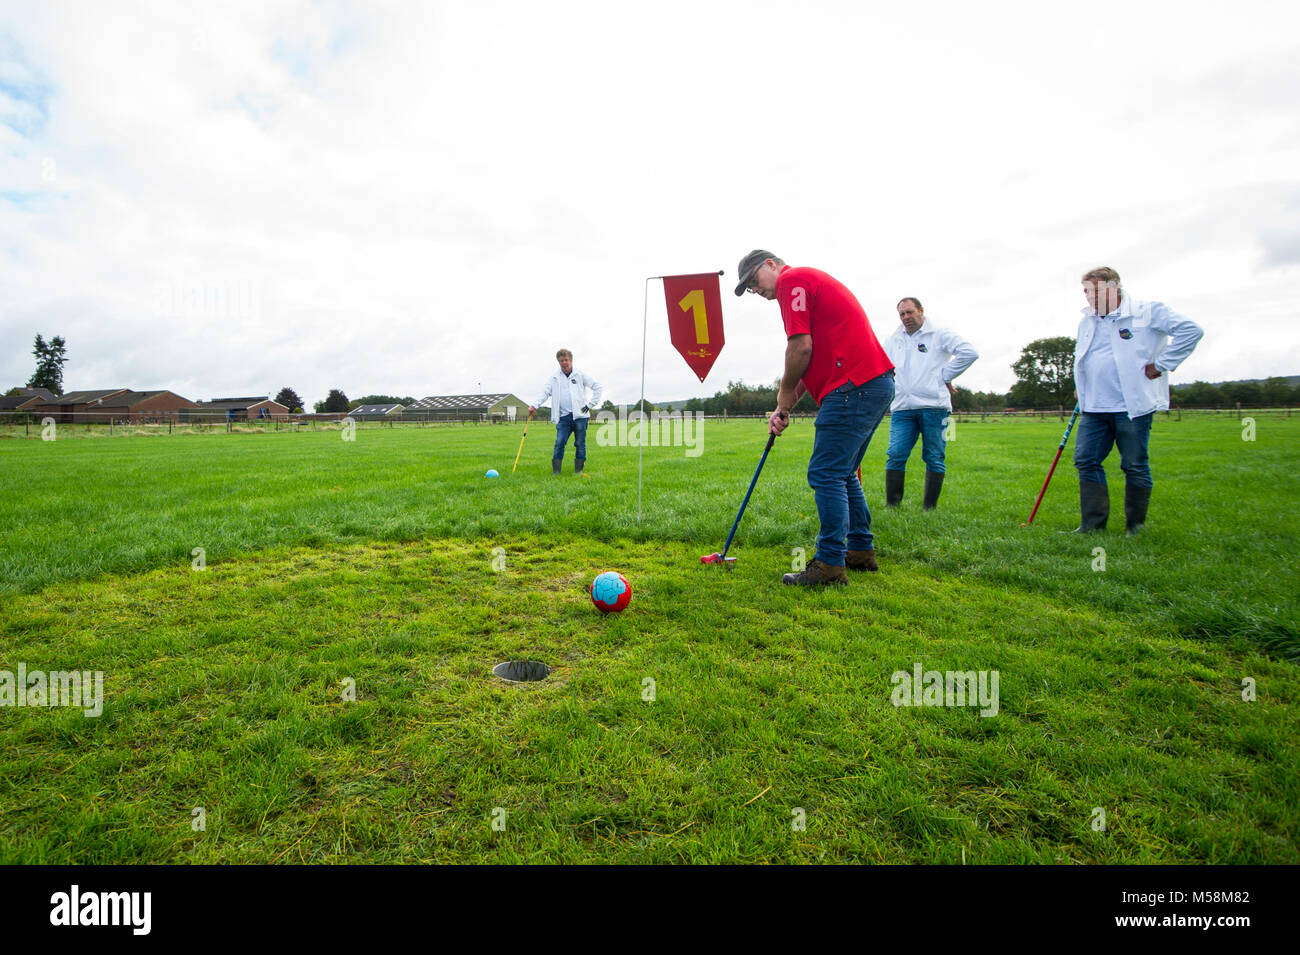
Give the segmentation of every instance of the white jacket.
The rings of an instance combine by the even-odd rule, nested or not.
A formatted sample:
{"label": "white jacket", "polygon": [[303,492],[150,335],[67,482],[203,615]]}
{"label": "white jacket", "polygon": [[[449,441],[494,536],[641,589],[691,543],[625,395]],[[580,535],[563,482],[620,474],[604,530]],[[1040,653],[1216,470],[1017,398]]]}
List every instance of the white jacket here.
{"label": "white jacket", "polygon": [[895,367],[895,394],[890,411],[942,408],[951,411],[951,399],[946,384],[961,374],[980,356],[970,344],[950,330],[936,326],[928,318],[914,335],[909,335],[900,323],[883,347]]}
{"label": "white jacket", "polygon": [[[589,413],[582,413],[583,406],[593,408],[600,403],[603,392],[601,385],[593,378],[575,369],[566,377],[558,367],[547,382],[540,397],[531,404],[539,409],[548,398],[552,398],[551,421],[557,421],[561,415],[559,408],[561,403],[560,396],[565,394],[567,388],[568,405],[575,419],[590,417]],[[592,390],[592,397],[587,399],[587,388]]]}
{"label": "white jacket", "polygon": [[1190,355],[1204,333],[1198,325],[1159,302],[1146,302],[1133,299],[1124,293],[1114,321],[1100,322],[1091,306],[1084,308],[1075,348],[1074,377],[1081,410],[1086,412],[1097,393],[1097,383],[1088,380],[1082,372],[1084,359],[1095,334],[1101,329],[1110,336],[1115,362],[1115,371],[1129,417],[1134,418],[1169,408],[1169,375],[1164,373],[1157,379],[1147,378],[1144,368],[1150,362],[1161,372],[1172,372]]}

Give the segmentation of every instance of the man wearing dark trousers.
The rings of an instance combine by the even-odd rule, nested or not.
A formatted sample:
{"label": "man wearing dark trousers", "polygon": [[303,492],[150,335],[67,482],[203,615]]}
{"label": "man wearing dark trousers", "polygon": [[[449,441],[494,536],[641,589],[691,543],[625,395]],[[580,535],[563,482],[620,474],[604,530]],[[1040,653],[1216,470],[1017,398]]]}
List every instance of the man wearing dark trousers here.
{"label": "man wearing dark trousers", "polygon": [[1086,272],[1081,279],[1086,302],[1075,348],[1074,375],[1081,414],[1073,459],[1080,479],[1081,533],[1106,529],[1110,506],[1103,461],[1117,445],[1125,478],[1125,521],[1128,534],[1137,533],[1145,523],[1153,484],[1148,459],[1148,443],[1154,412],[1169,409],[1168,373],[1178,368],[1203,336],[1201,327],[1161,303],[1135,300],[1123,290],[1118,272],[1106,266]]}
{"label": "man wearing dark trousers", "polygon": [[789,412],[806,391],[819,403],[813,448],[808,467],[808,481],[813,490],[820,524],[816,555],[801,574],[784,574],[782,583],[807,586],[847,584],[846,569],[878,570],[868,507],[856,472],[869,443],[894,394],[894,369],[872,330],[865,311],[850,290],[825,272],[805,267],[792,268],[768,251],[755,250],[740,260],[736,295],[749,291],[779,303],[787,340],[784,371],[777,396],[777,407],[769,416],[770,432],[779,436],[789,424]]}
{"label": "man wearing dark trousers", "polygon": [[[552,457],[553,473],[559,476],[566,445],[570,434],[574,437],[575,456],[574,463],[576,474],[583,474],[586,457],[586,435],[591,407],[600,403],[602,392],[600,384],[588,375],[574,370],[572,352],[561,348],[556,355],[559,367],[547,382],[541,395],[529,410],[530,415],[550,397],[552,404],[552,418],[556,425],[557,435]],[[591,397],[586,396],[589,388],[592,393]]]}

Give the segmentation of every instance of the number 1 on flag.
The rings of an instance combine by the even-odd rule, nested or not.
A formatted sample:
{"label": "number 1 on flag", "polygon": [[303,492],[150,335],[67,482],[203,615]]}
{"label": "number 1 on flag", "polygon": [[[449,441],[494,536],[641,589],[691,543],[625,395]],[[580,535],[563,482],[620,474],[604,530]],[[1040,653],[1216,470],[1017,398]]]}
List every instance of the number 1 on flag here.
{"label": "number 1 on flag", "polygon": [[709,344],[707,314],[704,293],[702,289],[695,289],[679,301],[679,308],[683,311],[692,311],[694,320],[696,339],[697,344]]}

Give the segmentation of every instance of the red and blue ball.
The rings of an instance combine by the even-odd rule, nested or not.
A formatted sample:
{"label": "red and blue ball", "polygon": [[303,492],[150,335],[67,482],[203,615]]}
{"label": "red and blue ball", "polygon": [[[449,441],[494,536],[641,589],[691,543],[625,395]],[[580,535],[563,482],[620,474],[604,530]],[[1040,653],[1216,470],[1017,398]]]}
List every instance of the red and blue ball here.
{"label": "red and blue ball", "polygon": [[593,604],[604,614],[620,612],[629,605],[631,597],[631,587],[626,578],[617,572],[610,571],[599,574],[592,583],[590,593]]}

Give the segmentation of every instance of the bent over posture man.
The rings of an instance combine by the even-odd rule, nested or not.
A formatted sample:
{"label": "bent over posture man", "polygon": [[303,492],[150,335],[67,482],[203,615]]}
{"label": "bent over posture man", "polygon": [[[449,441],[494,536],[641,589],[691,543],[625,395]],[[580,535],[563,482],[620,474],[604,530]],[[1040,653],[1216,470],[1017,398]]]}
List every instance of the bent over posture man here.
{"label": "bent over posture man", "polygon": [[1075,349],[1074,376],[1081,414],[1073,459],[1079,474],[1081,521],[1077,533],[1106,529],[1110,504],[1103,462],[1116,445],[1125,477],[1125,516],[1127,533],[1135,534],[1145,523],[1153,483],[1148,460],[1148,442],[1154,412],[1169,409],[1168,372],[1175,370],[1192,352],[1204,333],[1198,325],[1159,302],[1133,300],[1123,291],[1118,273],[1109,266],[1088,271],[1081,279],[1088,306],[1083,311]]}
{"label": "bent over posture man", "polygon": [[755,250],[740,260],[736,295],[749,291],[779,303],[787,337],[784,372],[778,392],[776,409],[769,416],[770,432],[779,436],[788,425],[790,410],[806,391],[820,406],[816,419],[813,449],[808,466],[808,482],[813,489],[820,525],[816,555],[801,574],[784,574],[782,583],[802,585],[847,584],[846,569],[878,570],[870,524],[870,513],[856,472],[869,443],[894,394],[894,368],[879,343],[862,306],[849,289],[825,272],[806,267],[792,268],[768,251]]}
{"label": "bent over posture man", "polygon": [[[529,410],[530,415],[549,397],[552,402],[552,418],[556,425],[557,433],[552,462],[554,475],[560,475],[566,445],[570,434],[574,437],[575,456],[574,463],[576,474],[582,474],[587,456],[586,449],[586,435],[591,407],[600,404],[602,389],[599,383],[588,375],[574,370],[571,350],[561,348],[556,354],[559,367],[547,382],[541,395]],[[592,391],[592,397],[587,397],[587,389]]]}
{"label": "bent over posture man", "polygon": [[922,442],[922,456],[926,469],[923,509],[930,510],[936,507],[946,471],[945,454],[946,447],[945,428],[951,410],[952,380],[964,372],[979,356],[970,344],[950,330],[936,326],[925,318],[924,310],[918,299],[909,296],[897,302],[900,324],[883,346],[896,370],[896,391],[890,413],[890,440],[886,464],[886,506],[897,506],[903,498],[906,463],[920,434]]}

